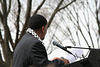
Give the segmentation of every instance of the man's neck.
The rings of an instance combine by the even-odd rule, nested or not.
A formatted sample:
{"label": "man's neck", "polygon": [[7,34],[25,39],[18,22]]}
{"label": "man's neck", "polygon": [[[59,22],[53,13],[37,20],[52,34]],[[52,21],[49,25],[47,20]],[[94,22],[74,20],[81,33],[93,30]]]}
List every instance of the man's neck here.
{"label": "man's neck", "polygon": [[35,32],[40,38],[42,40],[41,30],[34,30]]}

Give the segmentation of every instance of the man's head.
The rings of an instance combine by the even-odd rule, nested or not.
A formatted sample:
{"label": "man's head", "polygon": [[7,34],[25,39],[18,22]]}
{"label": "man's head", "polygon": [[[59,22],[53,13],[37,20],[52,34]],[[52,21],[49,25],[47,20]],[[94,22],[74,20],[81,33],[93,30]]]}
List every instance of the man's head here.
{"label": "man's head", "polygon": [[29,28],[33,29],[42,40],[45,38],[45,35],[47,31],[47,22],[46,18],[41,15],[37,14],[35,15],[34,15],[30,18],[29,23]]}

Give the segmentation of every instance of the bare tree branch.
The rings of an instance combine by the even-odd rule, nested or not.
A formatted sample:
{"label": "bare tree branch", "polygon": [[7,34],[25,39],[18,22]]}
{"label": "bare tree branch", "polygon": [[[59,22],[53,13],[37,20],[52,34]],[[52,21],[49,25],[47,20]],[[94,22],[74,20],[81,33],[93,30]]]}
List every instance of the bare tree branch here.
{"label": "bare tree branch", "polygon": [[3,12],[3,15],[1,16],[2,18],[2,23],[4,26],[4,28],[6,32],[5,33],[9,32],[8,33],[7,35],[10,37],[8,37],[11,43],[12,44],[13,44],[12,37],[11,39],[11,34],[9,28],[7,24],[7,7],[6,0],[3,0],[2,8]]}
{"label": "bare tree branch", "polygon": [[48,27],[49,27],[55,15],[58,11],[59,7],[60,7],[64,0],[61,0],[56,8],[52,14],[50,20],[49,18]]}
{"label": "bare tree branch", "polygon": [[[0,28],[0,44],[4,44],[4,41],[2,37],[1,30]],[[2,58],[1,54],[2,55],[0,50],[0,66],[4,66],[4,62],[3,62]]]}
{"label": "bare tree branch", "polygon": [[70,39],[74,46],[75,45],[76,45],[74,38],[73,38],[71,30],[67,27],[68,30],[70,34],[71,38],[72,39]]}
{"label": "bare tree branch", "polygon": [[[2,23],[4,27],[5,35],[7,36],[5,40],[10,41],[11,45],[13,45],[13,41],[11,35],[10,30],[7,24],[7,5],[6,0],[3,0],[2,5],[3,14],[2,15]],[[8,45],[8,44],[7,43],[7,45]]]}
{"label": "bare tree branch", "polygon": [[[87,31],[89,35],[93,48],[94,48],[94,46],[91,33],[90,32],[89,23],[89,15],[87,16],[85,16],[85,5],[83,5],[84,9],[83,15],[86,23],[87,25],[88,30]],[[89,14],[87,8],[86,10],[87,14]],[[87,17],[88,19],[86,19]],[[87,3],[88,5],[88,2]]]}
{"label": "bare tree branch", "polygon": [[[20,18],[21,6],[20,0],[17,0],[18,4],[18,10],[17,21],[16,19],[17,23],[17,30],[16,35],[15,44],[15,46],[18,42],[19,30],[19,24]],[[15,48],[14,45],[13,48]]]}
{"label": "bare tree branch", "polygon": [[[9,28],[7,24],[7,5],[6,7],[7,3],[6,5],[6,0],[3,0],[2,8],[3,14],[3,18],[2,22],[3,20],[2,24],[3,22],[4,32],[4,44],[1,45],[3,49],[3,54],[5,59],[5,63],[6,61],[9,66],[11,64],[9,63],[12,57],[12,53],[9,47],[9,40],[12,41],[10,32]],[[8,57],[8,55],[9,55],[9,56]]]}
{"label": "bare tree branch", "polygon": [[96,10],[96,19],[98,26],[99,29],[98,32],[100,36],[100,24],[98,16],[99,12],[98,11],[97,4],[97,0],[95,0],[95,4]]}
{"label": "bare tree branch", "polygon": [[42,6],[46,0],[43,0],[36,10],[35,11],[33,15],[37,13]]}
{"label": "bare tree branch", "polygon": [[[48,50],[51,43],[55,35],[56,31],[56,30],[58,27],[57,25],[55,29],[55,30],[50,40],[49,45],[47,48],[47,50]],[[51,49],[52,49],[52,48],[51,47]]]}
{"label": "bare tree branch", "polygon": [[0,31],[0,43],[2,44],[4,40],[3,40],[1,32],[1,28]]}
{"label": "bare tree branch", "polygon": [[63,7],[58,9],[59,12],[61,10],[64,9],[70,5],[77,0],[74,0],[68,4],[67,5]]}
{"label": "bare tree branch", "polygon": [[7,17],[9,13],[11,8],[11,0],[9,0],[9,7],[7,13]]}
{"label": "bare tree branch", "polygon": [[3,20],[3,16],[0,10],[0,19]]}
{"label": "bare tree branch", "polygon": [[79,25],[79,21],[78,24],[78,28],[84,39],[88,47],[90,47],[88,42],[81,29]]}
{"label": "bare tree branch", "polygon": [[[26,15],[25,24],[24,23],[23,28],[21,32],[19,40],[20,40],[25,33],[27,29],[27,25],[30,17],[31,12],[31,8],[32,0],[28,0],[27,7]],[[15,44],[15,46],[16,46],[16,45]]]}
{"label": "bare tree branch", "polygon": [[[7,64],[2,60],[2,57],[0,52],[0,65],[1,67],[6,67]],[[1,52],[1,51],[0,51]]]}

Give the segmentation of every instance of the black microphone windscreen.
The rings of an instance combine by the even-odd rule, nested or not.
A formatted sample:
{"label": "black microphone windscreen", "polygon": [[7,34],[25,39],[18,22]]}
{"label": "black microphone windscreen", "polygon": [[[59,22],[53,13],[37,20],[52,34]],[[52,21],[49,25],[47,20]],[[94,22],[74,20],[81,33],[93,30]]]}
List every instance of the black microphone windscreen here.
{"label": "black microphone windscreen", "polygon": [[55,41],[53,41],[53,45],[57,46],[55,45],[59,44]]}

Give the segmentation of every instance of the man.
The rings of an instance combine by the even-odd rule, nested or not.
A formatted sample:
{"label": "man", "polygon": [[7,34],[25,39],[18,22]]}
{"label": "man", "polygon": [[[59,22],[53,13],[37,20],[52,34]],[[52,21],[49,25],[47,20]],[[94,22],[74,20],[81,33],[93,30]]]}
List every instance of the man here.
{"label": "man", "polygon": [[68,60],[59,58],[59,60],[57,59],[55,59],[51,61],[49,61],[47,55],[46,50],[44,46],[42,41],[45,37],[47,30],[47,20],[42,16],[38,14],[37,14],[35,15],[34,15],[30,18],[29,23],[29,29],[28,27],[27,32],[22,38],[17,45],[14,51],[13,62],[13,66],[11,67],[50,67],[56,65],[61,66],[68,63]]}

